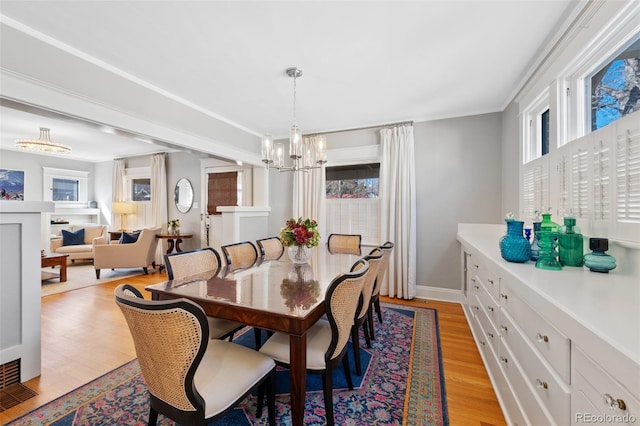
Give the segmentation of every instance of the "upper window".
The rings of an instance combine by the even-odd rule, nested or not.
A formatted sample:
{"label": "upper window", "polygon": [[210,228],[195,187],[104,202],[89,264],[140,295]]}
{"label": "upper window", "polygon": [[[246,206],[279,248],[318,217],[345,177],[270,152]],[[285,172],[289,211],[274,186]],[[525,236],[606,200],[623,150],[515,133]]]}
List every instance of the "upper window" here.
{"label": "upper window", "polygon": [[550,114],[548,87],[524,110],[523,119],[524,138],[525,144],[523,163],[527,163],[543,156],[549,153],[550,141],[550,128],[549,124]]}
{"label": "upper window", "polygon": [[150,178],[133,178],[132,181],[132,187],[131,201],[151,201],[151,182]]}
{"label": "upper window", "polygon": [[345,166],[326,167],[326,198],[330,199],[339,198],[378,198],[379,180],[379,172],[380,166],[378,162],[371,164],[361,164]]}
{"label": "upper window", "polygon": [[604,66],[598,69],[596,73],[590,78],[591,94],[591,130],[595,131],[631,113],[640,109],[640,38],[637,38],[632,44]]}
{"label": "upper window", "polygon": [[75,179],[70,179],[52,178],[52,201],[71,201],[75,202],[79,201],[79,180]]}
{"label": "upper window", "polygon": [[88,203],[88,189],[89,185],[88,180],[89,172],[43,167],[43,200],[55,202],[60,205],[76,205]]}

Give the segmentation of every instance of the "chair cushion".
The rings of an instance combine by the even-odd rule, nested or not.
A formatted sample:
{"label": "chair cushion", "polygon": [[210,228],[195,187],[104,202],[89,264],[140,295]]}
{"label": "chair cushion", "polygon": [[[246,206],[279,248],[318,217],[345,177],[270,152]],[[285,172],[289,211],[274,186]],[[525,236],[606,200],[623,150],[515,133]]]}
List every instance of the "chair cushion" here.
{"label": "chair cushion", "polygon": [[[329,322],[321,319],[308,330],[307,335],[307,369],[312,370],[322,370],[326,369],[325,358],[324,358],[330,344],[332,335]],[[281,363],[290,364],[289,335],[282,333],[274,333],[261,347],[260,352]]]}
{"label": "chair cushion", "polygon": [[76,245],[85,245],[84,239],[85,233],[84,227],[75,231],[61,230],[63,241],[63,246]]}
{"label": "chair cushion", "polygon": [[194,381],[195,385],[205,402],[205,417],[208,418],[217,414],[232,406],[240,396],[245,394],[252,388],[276,366],[272,359],[246,347],[230,342],[210,338],[205,354],[195,374]]}
{"label": "chair cushion", "polygon": [[123,231],[119,240],[119,244],[127,244],[134,243],[137,241],[140,234],[140,231],[136,231],[131,233],[124,232]]}
{"label": "chair cushion", "polygon": [[219,318],[213,317],[208,316],[207,319],[209,326],[210,339],[216,339],[227,334],[236,329],[243,326],[243,324],[237,322]]}

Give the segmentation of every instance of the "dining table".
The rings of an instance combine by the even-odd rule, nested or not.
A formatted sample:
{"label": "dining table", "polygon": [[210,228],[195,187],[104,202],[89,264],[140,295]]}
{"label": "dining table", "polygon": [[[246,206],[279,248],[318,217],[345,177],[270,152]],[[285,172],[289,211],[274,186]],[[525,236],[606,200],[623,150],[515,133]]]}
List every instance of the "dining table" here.
{"label": "dining table", "polygon": [[289,334],[290,344],[291,421],[293,425],[303,425],[306,394],[306,346],[307,332],[325,313],[324,299],[326,291],[333,279],[342,273],[349,272],[354,263],[374,248],[363,246],[360,251],[339,253],[330,251],[324,243],[313,249],[313,255],[307,263],[296,264],[291,261],[286,251],[279,259],[264,261],[259,258],[253,266],[245,269],[234,270],[229,267],[223,267],[214,272],[171,280],[146,287],[154,300],[185,298],[198,304],[208,316],[232,320],[260,329]]}

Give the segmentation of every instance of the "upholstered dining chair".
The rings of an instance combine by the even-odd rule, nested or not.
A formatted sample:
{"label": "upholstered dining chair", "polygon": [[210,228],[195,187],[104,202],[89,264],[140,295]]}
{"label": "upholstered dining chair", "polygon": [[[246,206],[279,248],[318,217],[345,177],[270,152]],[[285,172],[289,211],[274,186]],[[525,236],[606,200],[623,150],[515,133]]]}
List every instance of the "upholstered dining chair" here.
{"label": "upholstered dining chair", "polygon": [[383,253],[383,258],[377,273],[371,300],[371,306],[373,309],[369,309],[369,321],[370,335],[371,339],[375,340],[373,314],[374,308],[381,325],[382,323],[382,313],[379,299],[382,282],[384,277],[388,270],[390,258],[394,245],[392,242],[388,241],[379,247]]}
{"label": "upholstered dining chair", "polygon": [[[266,385],[269,425],[275,425],[275,364],[272,359],[249,348],[230,342],[209,338],[209,330],[205,314],[201,307],[186,299],[158,301],[145,300],[135,288],[122,284],[115,289],[115,299],[127,322],[133,339],[140,368],[150,396],[149,425],[156,425],[159,412],[182,425],[204,425],[230,411],[254,389],[260,387],[259,396],[263,394]],[[257,416],[261,418],[263,398],[259,397],[257,403]]]}
{"label": "upholstered dining chair", "polygon": [[254,265],[258,258],[258,252],[255,246],[249,241],[236,243],[222,246],[221,248],[226,260],[227,267],[232,270],[248,268]]}
{"label": "upholstered dining chair", "polygon": [[361,235],[357,234],[334,234],[329,235],[327,242],[329,251],[333,253],[361,254]]}
{"label": "upholstered dining chair", "polygon": [[279,259],[283,255],[284,251],[284,247],[279,237],[270,237],[268,238],[260,239],[256,241],[261,257],[265,260],[272,260]]}
{"label": "upholstered dining chair", "polygon": [[371,349],[371,342],[369,324],[369,311],[372,309],[371,304],[371,299],[374,285],[380,265],[382,261],[384,254],[381,249],[376,248],[363,258],[369,262],[369,270],[364,281],[361,297],[355,317],[351,332],[355,359],[356,373],[358,376],[362,375],[361,363],[359,349],[360,349],[359,328],[362,327],[367,347]]}
{"label": "upholstered dining chair", "polygon": [[[325,299],[326,320],[321,319],[307,331],[307,364],[306,369],[308,373],[322,374],[322,378],[326,417],[326,425],[334,426],[332,376],[332,371],[342,362],[346,379],[350,390],[354,388],[349,367],[347,348],[351,328],[364,282],[370,266],[366,260],[360,259],[353,266],[351,272],[341,274],[334,278],[327,289]],[[260,352],[274,359],[278,365],[285,367],[290,366],[290,358],[289,335],[282,333],[274,333],[261,347]]]}
{"label": "upholstered dining chair", "polygon": [[[221,259],[219,254],[214,248],[205,248],[182,252],[164,255],[169,280],[184,278],[188,276],[199,275],[203,275],[203,278],[210,278],[216,275],[219,271],[221,267]],[[207,316],[210,338],[215,339],[223,339],[227,338],[232,341],[234,334],[243,328],[244,324],[229,320]]]}

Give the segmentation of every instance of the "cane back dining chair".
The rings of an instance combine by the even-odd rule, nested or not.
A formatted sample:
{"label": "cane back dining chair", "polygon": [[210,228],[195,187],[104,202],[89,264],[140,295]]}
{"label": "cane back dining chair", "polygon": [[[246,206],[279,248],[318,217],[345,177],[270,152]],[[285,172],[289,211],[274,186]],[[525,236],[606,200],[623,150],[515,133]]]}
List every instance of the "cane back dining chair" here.
{"label": "cane back dining chair", "polygon": [[388,241],[379,247],[383,253],[383,258],[377,273],[371,300],[371,307],[374,308],[369,310],[369,319],[370,335],[371,339],[375,339],[373,312],[374,309],[377,314],[380,324],[382,324],[382,313],[379,299],[382,282],[384,277],[388,270],[390,259],[394,246],[392,242]]}
{"label": "cane back dining chair", "polygon": [[361,254],[361,235],[357,234],[340,234],[334,233],[330,234],[327,240],[328,248],[331,253],[336,253]]}
{"label": "cane back dining chair", "polygon": [[380,266],[384,255],[381,249],[376,248],[363,258],[369,262],[369,270],[364,282],[360,300],[352,328],[352,339],[356,370],[358,376],[362,375],[362,370],[361,366],[360,353],[359,328],[362,327],[367,347],[371,349],[371,342],[369,322],[369,312],[371,309],[371,299],[374,285],[377,275]]}
{"label": "cane back dining chair", "polygon": [[225,245],[221,247],[228,269],[232,270],[249,268],[255,264],[258,258],[258,252],[255,246],[249,241],[245,241],[237,243]]}
{"label": "cane back dining chair", "polygon": [[[325,305],[327,320],[321,319],[307,331],[307,364],[306,369],[308,373],[322,374],[322,378],[326,417],[326,424],[330,426],[334,424],[332,384],[332,371],[342,362],[345,376],[349,389],[353,389],[353,383],[350,371],[347,351],[350,332],[360,296],[369,268],[368,262],[361,258],[353,266],[350,272],[339,275],[332,280],[326,292]],[[282,333],[274,333],[261,347],[260,352],[274,359],[278,365],[285,367],[290,366],[290,358],[289,335]]]}
{"label": "cane back dining chair", "polygon": [[[219,253],[214,248],[205,248],[182,252],[169,254],[164,255],[168,278],[171,280],[184,278],[190,276],[200,276],[204,279],[212,278],[220,271],[221,265],[221,261]],[[224,339],[228,338],[232,341],[234,334],[243,328],[244,324],[229,320],[207,316],[210,338],[215,339]]]}
{"label": "cane back dining chair", "polygon": [[272,260],[279,259],[283,255],[284,251],[284,247],[279,237],[271,237],[267,238],[256,240],[259,250],[260,254],[263,260]]}
{"label": "cane back dining chair", "polygon": [[[269,425],[275,425],[275,364],[272,359],[246,347],[230,342],[209,338],[208,324],[202,307],[186,299],[176,299],[164,301],[145,300],[136,288],[122,283],[115,289],[115,299],[126,320],[132,335],[139,364],[150,398],[149,425],[156,425],[159,412],[182,425],[204,425],[230,411],[254,389],[259,386],[261,395],[266,385]],[[257,403],[257,416],[262,417],[263,398],[259,397]]]}

